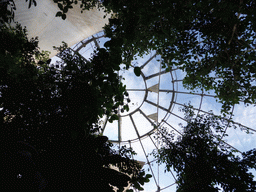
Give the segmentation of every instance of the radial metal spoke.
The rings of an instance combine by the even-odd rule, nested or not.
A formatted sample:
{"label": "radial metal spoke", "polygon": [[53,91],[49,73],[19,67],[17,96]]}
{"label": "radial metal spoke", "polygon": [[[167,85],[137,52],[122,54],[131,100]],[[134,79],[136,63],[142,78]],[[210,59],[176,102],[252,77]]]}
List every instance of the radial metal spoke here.
{"label": "radial metal spoke", "polygon": [[146,89],[125,89],[128,91],[146,91]]}
{"label": "radial metal spoke", "polygon": [[215,97],[214,95],[205,94],[201,93],[200,95],[200,93],[186,92],[172,90],[168,90],[164,89],[166,90],[160,89],[159,92],[168,92],[166,93],[172,92],[184,94],[188,94],[202,96]]}
{"label": "radial metal spoke", "polygon": [[142,70],[154,57],[158,54],[156,53],[151,57],[149,58],[151,59],[149,59],[141,66],[140,67]]}
{"label": "radial metal spoke", "polygon": [[[202,94],[200,104],[198,110],[199,108],[197,115],[198,115],[201,109],[203,101],[203,97],[204,98]],[[203,91],[202,89],[202,93],[203,95]]]}
{"label": "radial metal spoke", "polygon": [[174,183],[165,187],[159,190],[163,190],[168,188],[176,184],[177,184],[177,180],[176,183]]}
{"label": "radial metal spoke", "polygon": [[180,135],[184,135],[180,132],[175,128],[167,122],[164,120],[162,121],[164,122],[174,130],[180,134]]}
{"label": "radial metal spoke", "polygon": [[98,38],[95,38],[93,35],[93,40],[97,48],[100,49],[100,47],[97,41]]}
{"label": "radial metal spoke", "polygon": [[[230,116],[228,121],[228,125],[226,127],[225,131],[224,131],[222,136],[221,139],[223,138],[225,133],[226,133],[227,129],[228,128],[231,121],[232,116],[233,115],[231,115]],[[232,111],[231,113],[232,114],[233,114],[234,110],[234,106],[233,104]]]}
{"label": "radial metal spoke", "polygon": [[140,137],[140,136],[136,126],[133,119],[131,115],[129,115],[131,121],[134,127],[136,133],[138,137],[139,139]]}
{"label": "radial metal spoke", "polygon": [[158,186],[154,173],[150,164],[147,156],[143,145],[141,141],[140,136],[135,124],[133,119],[131,115],[129,115],[130,118],[134,128],[139,139],[139,141],[143,150],[145,156],[147,160],[147,162],[150,168],[154,179],[157,186]]}
{"label": "radial metal spoke", "polygon": [[179,80],[174,80],[171,82],[180,82],[181,81],[182,83],[183,79]]}
{"label": "radial metal spoke", "polygon": [[108,118],[108,117],[107,115],[104,121],[103,126],[102,133],[104,133],[104,129],[105,130]]}
{"label": "radial metal spoke", "polygon": [[158,148],[152,138],[150,134],[149,137],[154,145],[157,150]]}
{"label": "radial metal spoke", "polygon": [[141,109],[138,109],[138,110],[149,122],[153,127],[154,124],[147,116]]}
{"label": "radial metal spoke", "polygon": [[146,102],[154,106],[158,107],[163,110],[181,119],[185,121],[187,121],[185,119],[171,112],[167,109],[161,106],[156,106],[158,105],[150,101],[146,100],[145,99]]}
{"label": "radial metal spoke", "polygon": [[121,142],[122,141],[122,137],[121,133],[122,127],[121,128],[122,124],[121,126],[122,122],[122,121],[121,117],[122,118],[119,113],[118,117],[119,115],[118,124],[118,141]]}
{"label": "radial metal spoke", "polygon": [[158,72],[159,73],[155,73],[146,77],[145,76],[145,80],[151,79],[151,78],[164,74],[170,72],[166,70],[163,70],[165,71],[161,71],[160,73]]}
{"label": "radial metal spoke", "polygon": [[[152,138],[150,134],[149,137],[157,150],[158,150],[158,148]],[[177,182],[176,178],[171,170],[170,171],[171,173],[176,182]],[[157,159],[156,159],[152,161],[157,161]]]}
{"label": "radial metal spoke", "polygon": [[[239,126],[244,127],[246,129],[250,130],[254,132],[256,132],[256,129],[250,128],[247,126],[241,124],[237,122],[230,120],[230,122],[231,122],[238,125]],[[212,113],[202,110],[200,110],[196,108],[192,107],[192,109],[201,111],[202,112],[207,114],[212,115]],[[225,120],[229,120],[229,119],[222,117],[218,115],[214,115],[214,116],[219,117]],[[178,105],[186,107],[185,106],[184,104],[179,104],[181,103],[173,102]]]}
{"label": "radial metal spoke", "polygon": [[163,110],[167,112],[169,112],[169,110],[161,106],[158,106],[157,104],[147,100],[144,101],[156,107],[158,107]]}
{"label": "radial metal spoke", "polygon": [[[221,139],[220,141],[226,144],[232,148],[238,151],[238,152],[243,153],[241,151],[229,144],[223,140]],[[227,120],[231,122],[235,123],[237,122],[234,122],[226,118],[220,116],[214,115],[215,117],[219,117],[223,119]],[[201,110],[199,111],[201,111],[207,114],[213,115],[212,114],[212,113]],[[181,105],[182,106],[186,106],[184,104],[180,104],[175,102],[175,104]],[[195,110],[199,110],[200,109],[192,108]],[[217,138],[216,135],[215,137]]]}

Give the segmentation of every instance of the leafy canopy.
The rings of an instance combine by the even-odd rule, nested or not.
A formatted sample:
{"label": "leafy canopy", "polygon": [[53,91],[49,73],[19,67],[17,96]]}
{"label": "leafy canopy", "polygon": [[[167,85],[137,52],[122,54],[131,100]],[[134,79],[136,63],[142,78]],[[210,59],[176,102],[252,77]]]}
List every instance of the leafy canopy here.
{"label": "leafy canopy", "polygon": [[[53,0],[65,9],[61,14],[65,14],[73,3],[80,5],[81,9],[89,9],[94,7],[103,8],[106,13],[112,13],[112,17],[109,22],[105,27],[106,36],[111,38],[109,45],[109,49],[119,49],[125,64],[129,67],[131,62],[137,55],[141,56],[145,53],[155,49],[162,57],[162,67],[170,70],[175,67],[183,69],[187,74],[183,82],[184,86],[192,90],[197,89],[214,90],[219,100],[222,104],[222,112],[228,113],[232,105],[237,104],[241,101],[247,104],[256,104],[256,88],[255,84],[256,74],[255,54],[256,36],[256,23],[255,16],[256,2],[252,0],[223,0],[219,1],[205,0],[190,0],[185,2],[177,0],[166,1],[162,0],[156,0],[152,1],[144,0],[104,0],[100,2],[92,0],[90,1],[77,1]],[[138,74],[136,69],[135,73]]]}
{"label": "leafy canopy", "polygon": [[174,133],[168,132],[166,128],[161,128],[159,132],[156,136],[160,141],[161,147],[159,150],[152,153],[155,157],[159,158],[158,163],[166,163],[166,170],[170,171],[172,167],[177,174],[177,192],[201,191],[203,192],[207,191],[216,192],[220,191],[219,186],[226,192],[241,192],[250,191],[252,192],[256,190],[256,181],[253,180],[254,176],[249,171],[249,169],[256,169],[256,160],[256,148],[242,154],[242,159],[234,153],[238,152],[222,142],[222,137],[228,136],[224,133],[227,125],[229,128],[233,127],[232,123],[222,119],[220,119],[213,115],[207,115],[194,117],[190,110],[184,109],[186,113],[188,122],[186,126],[182,126],[184,133],[179,139],[174,139]]}
{"label": "leafy canopy", "polygon": [[[51,61],[48,57],[49,53],[45,52],[40,52],[37,38],[29,40],[25,29],[18,24],[13,28],[6,23],[0,29],[0,54],[1,58],[0,67],[0,94],[1,140],[4,144],[3,146],[4,162],[7,181],[3,184],[5,189],[20,189],[27,186],[32,187],[33,177],[29,172],[37,173],[38,169],[48,183],[46,189],[86,189],[90,191],[97,189],[107,191],[113,191],[109,184],[118,187],[121,192],[129,180],[137,188],[141,189],[141,183],[147,182],[150,175],[146,175],[137,162],[131,159],[132,149],[121,148],[120,154],[112,149],[112,145],[105,136],[97,136],[101,128],[97,123],[100,117],[104,114],[108,115],[110,122],[118,118],[116,109],[123,106],[125,110],[129,110],[124,102],[124,95],[128,96],[118,76],[115,72],[118,68],[116,55],[104,49],[97,50],[89,61],[85,60],[82,56],[74,52],[65,45],[59,47],[61,61],[55,63],[55,67],[49,65]],[[36,157],[30,155],[29,162],[25,160],[19,161],[11,161],[7,159],[23,158],[14,156],[17,151],[26,149],[17,146],[16,140],[28,143],[39,151],[40,155]],[[15,172],[23,170],[24,175],[30,175],[31,180],[23,180],[18,183]],[[109,169],[110,164],[118,166],[122,173]],[[32,159],[37,164],[37,168],[30,165]],[[20,162],[18,167],[11,164]],[[131,179],[125,174],[133,174]],[[29,149],[25,154],[32,154]]]}

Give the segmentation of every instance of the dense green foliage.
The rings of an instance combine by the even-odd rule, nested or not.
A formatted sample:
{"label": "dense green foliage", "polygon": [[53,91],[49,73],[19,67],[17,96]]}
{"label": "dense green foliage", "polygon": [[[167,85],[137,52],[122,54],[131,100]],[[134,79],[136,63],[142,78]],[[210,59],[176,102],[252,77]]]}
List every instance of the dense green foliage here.
{"label": "dense green foliage", "polygon": [[[113,191],[109,184],[118,187],[121,192],[129,180],[136,185],[140,182],[148,181],[150,176],[139,170],[140,166],[131,158],[131,154],[135,154],[129,149],[123,148],[120,155],[111,148],[111,144],[107,142],[108,138],[103,136],[97,136],[100,130],[98,123],[99,118],[104,114],[108,115],[109,122],[117,119],[117,108],[123,106],[124,110],[128,110],[127,104],[124,103],[124,95],[128,95],[118,76],[115,72],[119,67],[116,63],[116,54],[104,49],[96,50],[90,61],[86,61],[82,56],[74,53],[64,45],[58,48],[60,50],[59,57],[63,60],[55,63],[55,67],[48,65],[51,61],[48,57],[46,52],[39,51],[37,38],[29,40],[25,30],[19,25],[11,28],[7,23],[1,27],[0,39],[1,43],[0,50],[0,80],[1,84],[0,89],[1,139],[3,143],[5,170],[9,178],[4,187],[8,189],[14,188],[20,189],[30,185],[30,180],[25,180],[24,183],[16,182],[15,178],[16,168],[29,167],[27,163],[12,167],[7,159],[24,158],[13,155],[18,151],[15,141],[24,141],[35,147],[41,153],[36,159],[39,171],[48,182],[46,189],[86,189],[90,191],[97,189],[107,191]],[[106,168],[111,164],[116,165],[125,173],[134,175],[131,180],[127,175]]]}
{"label": "dense green foliage", "polygon": [[[46,55],[39,52],[37,39],[28,40],[22,28],[17,25],[16,29],[3,26],[4,22],[13,20],[15,7],[14,1],[1,2],[0,17],[1,26],[0,69],[0,107],[3,108],[0,112],[1,139],[4,143],[5,152],[9,150],[8,143],[20,140],[29,142],[40,151],[39,164],[42,172],[49,181],[48,189],[55,188],[86,188],[90,190],[101,189],[112,191],[109,182],[122,189],[129,179],[118,173],[102,167],[116,163],[124,172],[131,173],[135,170],[135,177],[131,180],[136,188],[141,189],[140,185],[148,181],[149,176],[142,172],[136,172],[136,163],[130,160],[129,156],[123,157],[112,151],[106,137],[98,137],[94,135],[100,128],[97,124],[99,118],[104,114],[108,115],[110,121],[117,119],[117,107],[121,105],[124,109],[128,110],[128,106],[124,103],[125,87],[119,82],[119,78],[115,72],[121,63],[125,63],[128,68],[133,59],[151,50],[156,50],[162,57],[162,66],[170,70],[176,67],[183,69],[187,74],[183,82],[185,87],[190,89],[201,88],[208,90],[214,90],[223,106],[223,111],[228,112],[231,106],[242,101],[247,104],[255,104],[256,94],[255,80],[256,76],[255,52],[256,26],[255,14],[256,2],[251,0],[193,1],[171,1],[157,0],[153,1],[105,0],[100,3],[96,0],[82,1],[54,0],[61,11],[55,14],[66,20],[66,14],[73,4],[80,4],[81,10],[86,10],[94,7],[103,8],[114,13],[105,28],[105,33],[111,40],[104,44],[108,48],[97,50],[91,60],[87,62],[78,54],[73,53],[64,43],[59,56],[64,60],[56,65],[62,70],[47,66],[50,62]],[[219,184],[227,191],[255,191],[255,183],[248,172],[248,168],[255,168],[255,149],[243,154],[242,160],[234,156],[232,151],[222,144],[218,149],[219,141],[212,132],[210,128],[220,128],[213,117],[207,118],[199,117],[190,121],[181,140],[176,142],[170,142],[167,138],[167,148],[159,149],[160,161],[167,163],[167,170],[173,166],[178,173],[178,191],[185,191],[189,188],[193,188],[197,191],[217,191],[215,184]],[[123,182],[115,183],[116,177],[108,178],[109,173],[123,178]],[[36,0],[29,0],[28,7],[36,4]],[[140,75],[140,68],[134,68],[135,75]],[[121,164],[122,160],[127,163],[127,170]],[[88,187],[90,179],[96,181]],[[55,163],[49,166],[49,159]],[[125,150],[127,154],[133,153],[129,150]]]}
{"label": "dense green foliage", "polygon": [[5,23],[6,22],[11,22],[13,20],[14,16],[15,15],[14,10],[16,10],[16,8],[15,4],[13,0],[9,0],[11,1],[1,1],[0,4],[0,25]]}
{"label": "dense green foliage", "polygon": [[129,66],[132,59],[137,55],[141,55],[151,50],[156,50],[162,57],[162,64],[164,68],[172,69],[178,67],[184,70],[187,74],[183,82],[184,86],[192,90],[197,89],[214,90],[219,100],[223,105],[222,112],[228,112],[231,106],[241,101],[247,104],[256,104],[256,89],[255,85],[256,71],[255,57],[256,33],[256,22],[255,15],[256,3],[252,0],[224,0],[218,1],[206,0],[202,1],[198,0],[183,1],[175,0],[168,1],[160,0],[149,1],[145,0],[105,0],[97,4],[94,0],[90,1],[77,1],[55,0],[53,1],[66,10],[60,13],[65,14],[68,10],[67,1],[70,7],[74,3],[80,4],[83,9],[89,9],[93,7],[105,8],[106,12],[113,13],[108,25],[105,26],[105,34],[112,39],[108,44],[109,49],[119,49],[123,57],[123,62]]}
{"label": "dense green foliage", "polygon": [[183,135],[178,140],[174,140],[174,135],[166,130],[165,128],[161,128],[159,132],[156,136],[160,139],[161,147],[158,151],[154,151],[154,156],[159,158],[159,163],[166,163],[166,170],[169,171],[172,167],[177,174],[177,192],[203,191],[215,192],[219,191],[218,185],[226,192],[245,192],[250,191],[252,192],[256,190],[256,181],[253,180],[254,176],[249,171],[249,169],[256,169],[256,148],[242,154],[242,159],[235,155],[236,150],[221,142],[222,136],[225,131],[226,126],[232,126],[226,121],[218,118],[212,115],[193,117],[192,113],[186,115],[188,116],[188,124],[183,127],[184,131]]}

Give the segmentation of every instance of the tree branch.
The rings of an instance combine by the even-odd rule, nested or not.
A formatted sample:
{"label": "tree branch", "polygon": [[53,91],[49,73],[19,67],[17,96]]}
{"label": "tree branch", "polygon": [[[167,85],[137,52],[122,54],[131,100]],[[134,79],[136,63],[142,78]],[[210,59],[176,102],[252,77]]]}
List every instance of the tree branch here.
{"label": "tree branch", "polygon": [[[235,31],[236,31],[237,23],[236,23],[233,28],[231,39],[229,40],[228,44],[229,46],[233,38]],[[240,0],[240,4],[239,11],[240,12],[241,8],[241,7],[243,0]],[[237,18],[239,19],[241,12],[240,14],[239,12]]]}

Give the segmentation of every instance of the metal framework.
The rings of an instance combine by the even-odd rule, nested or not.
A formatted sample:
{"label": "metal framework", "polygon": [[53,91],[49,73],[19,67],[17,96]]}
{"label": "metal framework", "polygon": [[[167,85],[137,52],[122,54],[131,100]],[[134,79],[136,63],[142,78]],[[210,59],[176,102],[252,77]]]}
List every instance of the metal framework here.
{"label": "metal framework", "polygon": [[[192,107],[197,113],[210,114],[209,109],[202,106],[208,101],[206,100],[210,98],[214,99],[216,95],[209,93],[205,93],[204,91],[194,92],[190,92],[187,90],[179,90],[184,77],[178,68],[172,68],[170,71],[162,69],[160,63],[158,69],[153,69],[153,67],[156,63],[157,53],[152,53],[141,63],[137,64],[141,69],[141,77],[140,79],[142,88],[136,86],[138,82],[134,83],[134,87],[127,87],[128,94],[139,95],[141,102],[134,108],[126,113],[121,113],[119,109],[119,120],[115,125],[108,122],[106,116],[103,120],[103,135],[109,127],[117,126],[115,139],[111,139],[110,141],[119,145],[129,144],[132,147],[136,145],[141,147],[144,160],[148,166],[148,170],[151,172],[156,187],[156,191],[162,191],[166,189],[169,189],[174,186],[176,182],[176,178],[173,172],[171,170],[171,177],[173,177],[173,182],[165,186],[161,184],[159,169],[159,164],[157,164],[158,168],[157,170],[153,170],[152,164],[156,163],[156,159],[151,160],[148,156],[146,149],[148,145],[152,145],[155,149],[159,149],[159,144],[152,136],[152,134],[158,131],[157,127],[166,127],[180,135],[182,135],[182,130],[177,125],[178,120],[186,124],[186,119],[178,112],[177,108],[184,106],[185,98],[189,98],[197,100],[197,107]],[[93,48],[102,46],[100,39],[106,40],[103,33],[101,32],[79,43],[71,48],[82,55],[83,55],[88,51],[93,50]],[[224,118],[228,121],[243,127],[253,132],[256,132],[256,130],[250,127],[239,124],[241,123],[231,121],[232,114],[231,116]],[[135,133],[134,137],[128,137],[130,131]],[[142,122],[146,125],[146,131],[140,131],[145,128],[140,122]],[[224,140],[221,141],[235,148]],[[142,140],[147,139],[146,145]],[[148,108],[155,109],[153,111]],[[139,117],[141,119],[135,119]]]}

